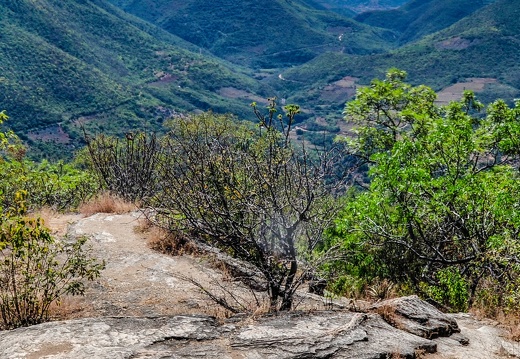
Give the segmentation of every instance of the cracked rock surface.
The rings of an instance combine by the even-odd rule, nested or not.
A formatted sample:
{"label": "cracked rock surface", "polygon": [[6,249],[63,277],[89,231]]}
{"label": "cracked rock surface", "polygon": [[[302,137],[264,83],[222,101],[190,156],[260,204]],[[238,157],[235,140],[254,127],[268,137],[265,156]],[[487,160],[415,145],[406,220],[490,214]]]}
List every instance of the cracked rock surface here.
{"label": "cracked rock surface", "polygon": [[217,324],[213,318],[206,316],[183,316],[148,318],[90,318],[48,323],[1,333],[0,353],[2,358],[72,358],[79,359],[96,358],[100,359],[119,358],[268,358],[350,358],[371,359],[384,358],[396,353],[411,359],[417,350],[435,352],[436,344],[431,341],[391,327],[377,315],[373,314],[323,312],[314,314],[293,313],[265,318],[250,324]]}

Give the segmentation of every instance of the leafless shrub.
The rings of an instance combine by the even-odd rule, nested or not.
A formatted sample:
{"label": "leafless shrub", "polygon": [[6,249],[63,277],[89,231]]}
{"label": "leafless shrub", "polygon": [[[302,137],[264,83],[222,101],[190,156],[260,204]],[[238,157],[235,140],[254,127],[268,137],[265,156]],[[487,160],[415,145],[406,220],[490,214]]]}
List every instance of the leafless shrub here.
{"label": "leafless shrub", "polygon": [[91,168],[96,175],[102,187],[126,200],[134,203],[142,200],[156,193],[156,168],[160,153],[159,143],[155,135],[149,135],[142,133],[127,133],[123,141],[117,138],[102,135],[92,138],[85,133],[89,157],[89,163]]}
{"label": "leafless shrub", "polygon": [[271,310],[290,310],[293,306],[293,294],[329,253],[316,257],[314,250],[322,243],[324,229],[328,227],[341,207],[333,196],[344,192],[346,185],[345,173],[339,173],[337,164],[345,158],[339,147],[326,151],[312,152],[292,144],[289,139],[289,131],[299,108],[293,105],[286,106],[287,123],[274,117],[275,105],[272,99],[268,115],[264,117],[254,108],[260,122],[260,130],[236,123],[228,117],[208,113],[176,119],[165,141],[158,172],[161,190],[154,198],[150,206],[157,209],[156,221],[181,237],[185,236],[218,248],[235,258],[254,266],[267,282]]}

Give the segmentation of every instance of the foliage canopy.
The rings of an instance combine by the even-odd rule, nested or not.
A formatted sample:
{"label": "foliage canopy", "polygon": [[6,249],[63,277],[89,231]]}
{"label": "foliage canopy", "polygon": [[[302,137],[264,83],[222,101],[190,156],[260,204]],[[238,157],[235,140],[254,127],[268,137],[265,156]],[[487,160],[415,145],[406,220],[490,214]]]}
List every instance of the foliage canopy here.
{"label": "foliage canopy", "polygon": [[[502,283],[503,288],[512,288],[518,282],[520,266],[519,247],[520,224],[518,154],[518,136],[520,128],[520,101],[511,109],[502,100],[491,104],[486,117],[477,116],[482,107],[471,92],[465,92],[461,101],[439,108],[434,105],[435,93],[425,86],[414,87],[404,82],[405,72],[392,70],[383,81],[376,80],[368,87],[359,91],[355,100],[347,104],[345,112],[346,119],[358,125],[357,136],[349,141],[352,149],[371,163],[369,174],[371,180],[368,190],[362,192],[348,205],[337,225],[340,240],[348,248],[360,248],[363,253],[357,261],[370,275],[389,278],[398,283],[406,284],[427,296],[454,309],[461,310],[472,304],[484,288],[480,285],[485,282]],[[497,291],[503,301],[514,294],[507,289]]]}

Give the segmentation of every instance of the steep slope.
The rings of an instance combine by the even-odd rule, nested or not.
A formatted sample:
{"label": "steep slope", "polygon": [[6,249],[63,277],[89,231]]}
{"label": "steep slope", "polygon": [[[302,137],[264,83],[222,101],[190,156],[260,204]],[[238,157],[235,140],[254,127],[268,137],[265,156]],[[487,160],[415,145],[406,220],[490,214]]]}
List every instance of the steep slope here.
{"label": "steep slope", "polygon": [[199,54],[198,48],[153,26],[126,14],[104,0],[79,1],[45,0],[15,0],[0,3],[0,105],[11,116],[10,125],[22,134],[53,124],[64,122],[60,130],[72,131],[72,124],[81,117],[96,129],[121,132],[130,127],[159,126],[162,119],[174,110],[189,111],[197,109],[241,113],[248,111],[246,101],[232,100],[217,93],[221,88],[232,88],[252,95],[262,91],[262,86],[238,69],[211,56]]}
{"label": "steep slope", "polygon": [[[374,77],[382,78],[389,68],[396,67],[408,72],[410,81],[416,84],[424,83],[439,91],[449,86],[460,83],[459,96],[464,88],[471,88],[470,84],[478,84],[478,96],[486,102],[499,98],[510,100],[520,96],[520,25],[517,20],[520,16],[520,0],[498,0],[444,30],[426,37],[421,40],[386,54],[369,56],[349,56],[341,54],[325,54],[304,65],[287,71],[282,74],[284,81],[275,82],[281,93],[292,94],[290,99],[307,105],[319,114],[328,114],[337,112],[348,97],[353,95],[357,86],[368,83]],[[353,82],[349,87],[337,88],[342,80],[344,87],[347,81]],[[340,95],[330,99],[335,90]]]}
{"label": "steep slope", "polygon": [[355,20],[367,24],[378,27],[390,29],[400,33],[400,43],[404,43],[419,39],[424,36],[441,30],[451,25],[493,1],[487,0],[412,0],[399,8],[385,11],[370,11],[362,13],[354,17]]}
{"label": "steep slope", "polygon": [[236,63],[255,67],[274,68],[304,63],[319,54],[329,51],[362,54],[382,52],[392,47],[389,43],[394,37],[391,31],[371,28],[329,11],[316,9],[316,0],[313,7],[308,0],[245,0],[241,1],[227,0],[217,0],[210,2],[201,0],[109,0],[128,12],[149,21],[178,36],[192,43],[207,49],[217,56]]}

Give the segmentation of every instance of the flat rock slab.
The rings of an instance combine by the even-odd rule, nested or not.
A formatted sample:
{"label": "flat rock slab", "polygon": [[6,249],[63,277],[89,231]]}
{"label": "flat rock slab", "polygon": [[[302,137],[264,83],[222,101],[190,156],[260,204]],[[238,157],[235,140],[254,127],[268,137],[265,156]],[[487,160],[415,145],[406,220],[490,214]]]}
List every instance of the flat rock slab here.
{"label": "flat rock slab", "polygon": [[219,328],[211,317],[197,316],[176,316],[167,318],[91,318],[47,323],[9,331],[0,332],[0,358],[18,359],[59,358],[91,359],[118,358],[131,358],[137,352],[146,347],[171,338],[178,340],[209,340],[220,336]]}
{"label": "flat rock slab", "polygon": [[218,324],[213,318],[206,316],[183,316],[148,318],[93,318],[47,323],[0,333],[0,357],[13,359],[60,358],[88,359],[145,358],[208,358],[236,359],[241,358],[351,358],[368,359],[385,358],[397,353],[406,358],[414,358],[416,350],[434,352],[437,345],[433,342],[393,328],[375,314],[324,312],[326,313],[304,314],[294,313],[266,318],[247,324]]}

